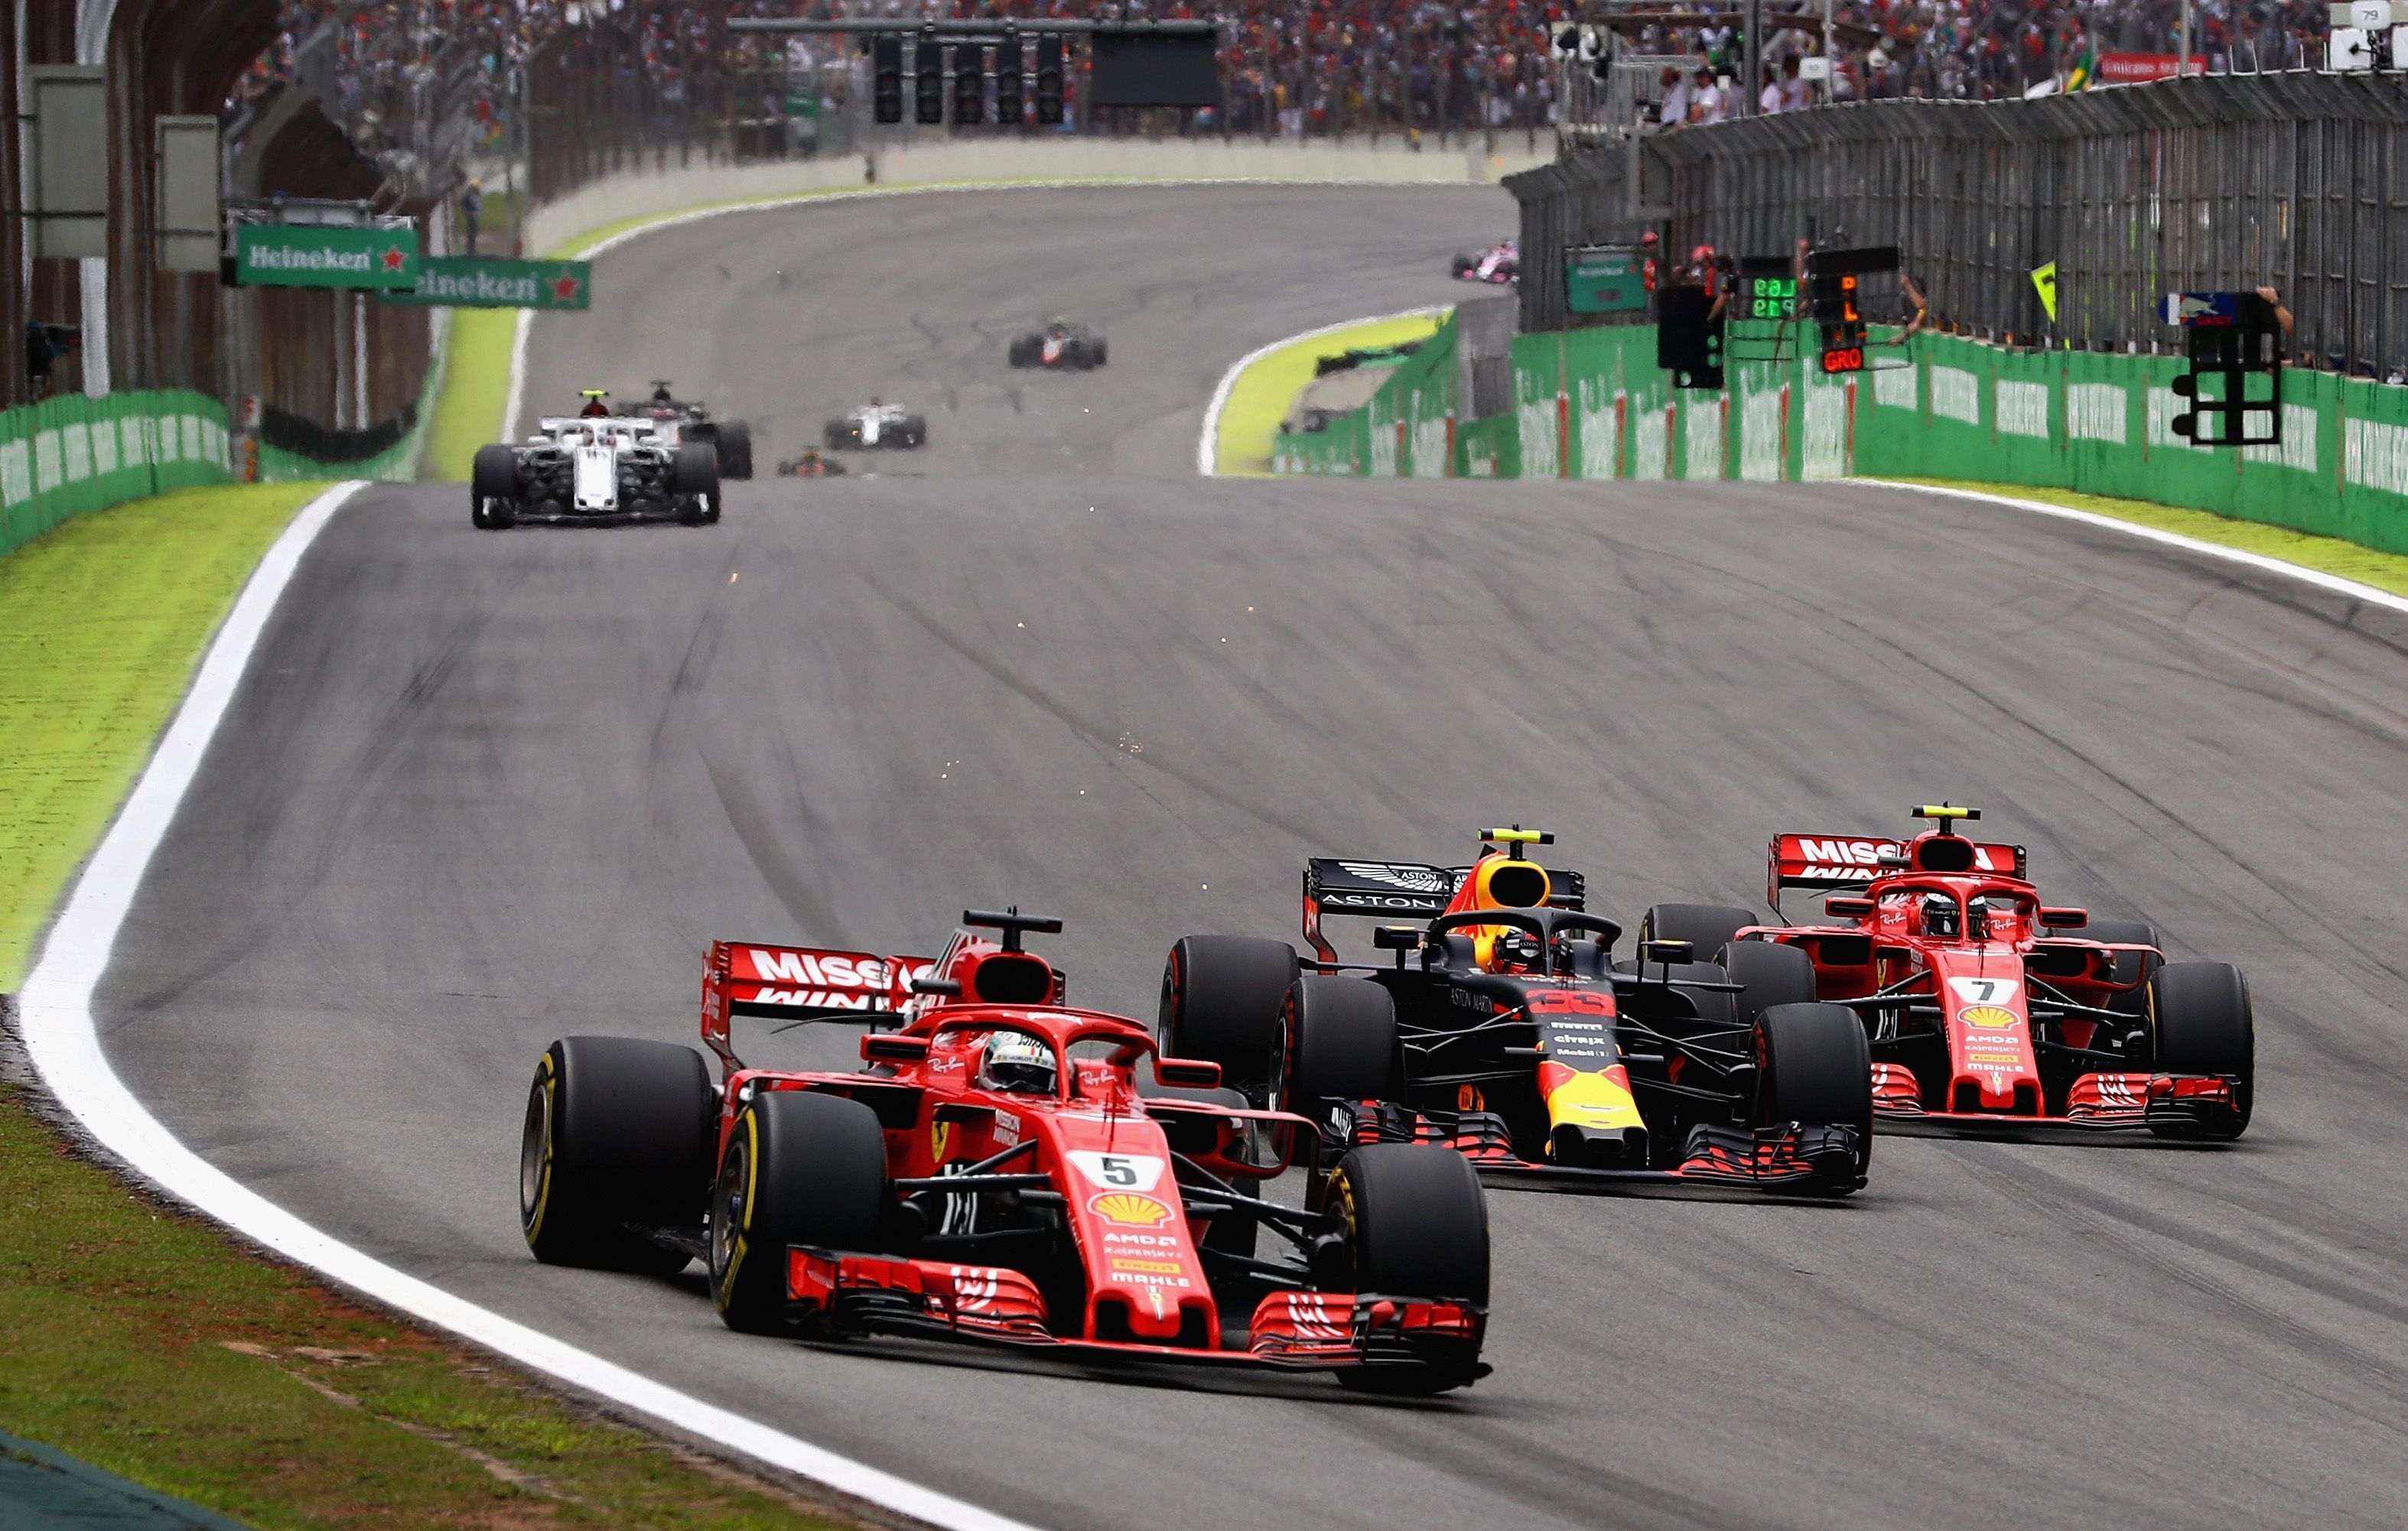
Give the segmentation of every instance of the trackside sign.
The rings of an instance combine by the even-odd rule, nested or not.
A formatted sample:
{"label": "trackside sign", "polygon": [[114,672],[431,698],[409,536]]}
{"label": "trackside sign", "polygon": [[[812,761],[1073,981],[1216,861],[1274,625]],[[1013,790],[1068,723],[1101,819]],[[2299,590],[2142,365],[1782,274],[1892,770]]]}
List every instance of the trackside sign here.
{"label": "trackside sign", "polygon": [[552,310],[584,310],[591,306],[591,264],[586,262],[545,262],[478,257],[428,257],[420,263],[418,281],[412,290],[387,292],[385,301],[441,306],[516,308]]}
{"label": "trackside sign", "polygon": [[236,230],[235,267],[237,285],[273,285],[372,289],[408,289],[419,280],[420,260],[416,231],[408,227],[381,228],[302,225],[238,224]]}

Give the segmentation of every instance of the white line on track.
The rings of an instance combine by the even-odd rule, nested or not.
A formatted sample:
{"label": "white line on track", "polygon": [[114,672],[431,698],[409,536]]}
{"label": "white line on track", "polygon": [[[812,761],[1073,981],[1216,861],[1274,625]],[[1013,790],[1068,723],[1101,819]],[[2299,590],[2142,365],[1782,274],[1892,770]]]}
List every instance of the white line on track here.
{"label": "white line on track", "polygon": [[2286,577],[2358,600],[2396,610],[2408,611],[2408,598],[2344,577],[2258,553],[2089,511],[2007,494],[1873,479],[1855,478],[1837,480],[1853,485],[1946,496],[2003,506],[2117,532],[2196,554]]}
{"label": "white line on track", "polygon": [[20,997],[24,1041],[45,1085],[101,1144],[166,1193],[255,1241],[379,1302],[593,1395],[868,1503],[953,1531],[1031,1531],[1020,1524],[831,1452],[677,1390],[423,1281],[324,1234],[205,1161],[174,1137],[125,1086],[103,1054],[91,1005],[148,867],[207,754],[278,603],[305,553],[341,506],[365,484],[339,484],[307,506],[267,552],[208,651],[183,702],[126,802],[75,884]]}
{"label": "white line on track", "polygon": [[1197,449],[1197,473],[1204,477],[1217,476],[1217,456],[1220,419],[1236,381],[1245,369],[1260,360],[1291,346],[1354,327],[1444,313],[1444,306],[1428,306],[1384,315],[1369,316],[1317,327],[1260,347],[1239,359],[1222,376],[1207,408]]}

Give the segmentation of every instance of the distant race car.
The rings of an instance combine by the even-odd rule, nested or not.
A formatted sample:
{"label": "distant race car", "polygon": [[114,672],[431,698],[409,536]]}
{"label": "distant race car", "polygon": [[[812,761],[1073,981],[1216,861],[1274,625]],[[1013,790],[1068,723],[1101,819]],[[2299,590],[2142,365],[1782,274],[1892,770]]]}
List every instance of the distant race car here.
{"label": "distant race car", "polygon": [[1498,284],[1513,283],[1518,278],[1518,240],[1507,240],[1484,251],[1459,253],[1453,259],[1452,273],[1455,279]]}
{"label": "distant race car", "polygon": [[1018,336],[1009,346],[1009,363],[1015,368],[1034,367],[1082,370],[1103,366],[1108,361],[1108,346],[1105,337],[1087,327],[1056,318],[1038,332]]}
{"label": "distant race car", "polygon": [[677,441],[707,442],[717,450],[720,474],[723,479],[744,480],[754,477],[749,422],[714,420],[703,403],[675,400],[669,379],[652,379],[652,393],[641,412]]}
{"label": "distant race car", "polygon": [[819,448],[806,448],[796,458],[781,460],[776,465],[776,475],[782,477],[818,478],[844,476],[847,470],[841,460],[823,454]]}
{"label": "distant race car", "polygon": [[2223,962],[2167,962],[2149,924],[2090,919],[2086,909],[2045,906],[2029,880],[2023,846],[1972,841],[1956,831],[1979,812],[1942,803],[1914,808],[1933,827],[1904,840],[1874,835],[1781,834],[1769,846],[1768,897],[1776,914],[1784,889],[1818,889],[1831,923],[1760,925],[1749,910],[1689,905],[1648,933],[1704,943],[1723,939],[1801,954],[1794,993],[1846,1006],[1859,1016],[1870,1042],[1873,1106],[1882,1123],[1970,1133],[2044,1128],[2146,1129],[2165,1138],[2233,1139],[2248,1126],[2254,1086],[2254,1012],[2247,980]]}
{"label": "distant race car", "polygon": [[[719,1314],[734,1329],[820,1337],[915,1335],[1136,1360],[1331,1371],[1354,1388],[1428,1395],[1481,1378],[1490,1258],[1484,1201],[1466,1160],[1440,1148],[1389,1143],[1350,1149],[1325,1170],[1312,1123],[1247,1107],[1209,1063],[1164,1058],[1141,1023],[1065,1005],[1063,975],[1023,940],[1061,923],[1016,912],[968,913],[937,959],[741,942],[714,942],[705,966],[700,1036],[721,1065],[715,1088],[697,1052],[678,1044],[605,1037],[563,1037],[540,1059],[526,1103],[520,1169],[523,1232],[539,1261],[668,1276],[701,1259]],[[868,1023],[858,1072],[752,1068],[737,1056],[731,1025],[750,1017],[774,1023]],[[1303,1207],[1267,1199],[1254,1189],[1287,1169],[1300,1148],[1311,1176]],[[1261,1234],[1297,1250],[1289,1258],[1257,1258]]]}
{"label": "distant race car", "polygon": [[[1484,830],[1481,856],[1468,868],[1327,857],[1310,860],[1303,880],[1303,933],[1314,954],[1302,960],[1284,940],[1192,935],[1174,945],[1166,966],[1158,1027],[1164,1050],[1219,1063],[1225,1078],[1260,1105],[1313,1118],[1334,1149],[1357,1143],[1437,1143],[1458,1149],[1490,1184],[1551,1182],[1597,1188],[1691,1182],[1846,1195],[1866,1183],[1872,1114],[1866,1037],[1847,1008],[1810,1002],[1800,954],[1759,943],[1702,950],[1673,940],[1640,942],[1635,961],[1613,960],[1619,924],[1585,911],[1584,879],[1526,860],[1523,850],[1553,837],[1519,828]],[[1377,930],[1373,946],[1395,954],[1393,967],[1344,965],[1322,928],[1326,913],[1413,921]]]}
{"label": "distant race car", "polygon": [[599,524],[663,521],[696,525],[717,522],[722,510],[718,452],[707,442],[681,442],[662,434],[652,420],[606,415],[542,419],[537,434],[519,445],[500,443],[480,448],[472,464],[472,520],[480,529],[503,530],[522,522],[561,524]]}
{"label": "distant race car", "polygon": [[827,450],[862,449],[915,449],[926,443],[926,424],[924,417],[897,405],[888,405],[873,397],[869,404],[826,422],[823,439]]}

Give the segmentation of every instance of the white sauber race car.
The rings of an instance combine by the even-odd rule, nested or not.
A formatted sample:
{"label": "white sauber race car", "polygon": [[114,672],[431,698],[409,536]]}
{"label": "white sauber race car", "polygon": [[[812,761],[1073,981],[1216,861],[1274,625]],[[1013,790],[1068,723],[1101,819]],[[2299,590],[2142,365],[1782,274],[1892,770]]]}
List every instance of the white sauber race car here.
{"label": "white sauber race car", "polygon": [[874,397],[869,404],[826,422],[823,437],[827,450],[866,449],[914,449],[925,444],[927,430],[924,417],[898,405],[886,404]]}
{"label": "white sauber race car", "polygon": [[523,522],[556,524],[606,524],[673,521],[693,526],[717,522],[722,509],[717,450],[710,442],[680,441],[649,419],[591,415],[539,420],[538,433],[520,444],[497,443],[479,450],[472,467],[472,520],[480,529],[502,530]]}

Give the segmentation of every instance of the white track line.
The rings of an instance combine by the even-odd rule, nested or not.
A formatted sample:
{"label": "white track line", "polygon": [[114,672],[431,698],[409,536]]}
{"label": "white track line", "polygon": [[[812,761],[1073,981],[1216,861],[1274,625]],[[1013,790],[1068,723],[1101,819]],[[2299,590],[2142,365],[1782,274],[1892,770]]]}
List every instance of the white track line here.
{"label": "white track line", "polygon": [[1298,333],[1252,351],[1236,362],[1224,373],[1209,403],[1199,438],[1197,471],[1203,477],[1217,476],[1217,454],[1221,415],[1236,382],[1244,370],[1264,358],[1284,349],[1337,332],[1360,326],[1445,313],[1445,306],[1426,306],[1395,313],[1354,319]]}
{"label": "white track line", "polygon": [[182,704],[118,816],[78,880],[20,996],[24,1041],[45,1085],[102,1145],[168,1194],[255,1241],[373,1299],[593,1395],[870,1504],[953,1531],[1030,1531],[1026,1526],[811,1444],[681,1392],[452,1295],[331,1238],[203,1160],[174,1137],[122,1083],[103,1053],[91,1005],[137,891],[215,737],[277,604],[307,551],[338,508],[364,485],[353,481],[330,490],[306,507],[263,559],[208,651]]}
{"label": "white track line", "polygon": [[2329,573],[2258,553],[2093,512],[2007,494],[1865,478],[1838,480],[1860,487],[1873,487],[1953,497],[2004,506],[2122,533],[2188,552],[2286,577],[2366,603],[2408,612],[2408,597]]}
{"label": "white track line", "polygon": [[[1097,188],[1244,185],[1266,186],[1331,186],[1466,188],[1495,184],[1465,180],[1386,180],[1364,178],[1186,177],[1182,178],[1093,178],[984,182],[934,182],[922,185],[824,189],[713,206],[684,212],[666,214],[602,239],[569,259],[590,261],[629,240],[665,229],[711,218],[755,211],[775,210],[815,202],[967,192],[1002,193],[1082,187]],[[515,333],[502,441],[514,440],[521,414],[529,334],[534,311],[522,309]],[[1228,381],[1225,377],[1222,392],[1215,394],[1215,415]],[[1415,309],[1391,318],[1441,310]],[[1298,341],[1324,332],[1316,331],[1290,338]],[[1216,428],[1208,419],[1208,435]]]}

